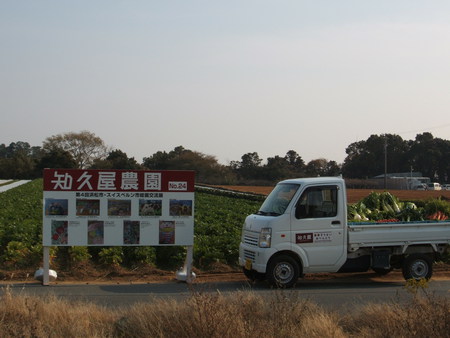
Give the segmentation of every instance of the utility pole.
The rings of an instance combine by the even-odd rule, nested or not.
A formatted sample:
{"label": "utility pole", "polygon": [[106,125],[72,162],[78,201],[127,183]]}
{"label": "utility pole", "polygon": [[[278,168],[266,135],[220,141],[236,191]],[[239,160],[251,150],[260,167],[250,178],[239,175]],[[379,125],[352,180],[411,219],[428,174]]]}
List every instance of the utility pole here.
{"label": "utility pole", "polygon": [[384,190],[388,189],[387,188],[387,139],[385,134],[384,145]]}
{"label": "utility pole", "polygon": [[413,172],[413,167],[411,164],[410,169],[410,181],[408,189],[412,190],[412,184],[413,180],[412,182]]}

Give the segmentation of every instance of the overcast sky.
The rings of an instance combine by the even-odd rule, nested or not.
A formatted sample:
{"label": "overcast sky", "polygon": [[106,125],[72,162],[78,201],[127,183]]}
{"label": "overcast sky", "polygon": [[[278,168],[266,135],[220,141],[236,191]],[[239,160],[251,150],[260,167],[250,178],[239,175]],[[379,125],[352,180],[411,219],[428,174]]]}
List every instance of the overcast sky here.
{"label": "overcast sky", "polygon": [[347,145],[367,138],[372,134],[394,133],[405,139],[414,139],[416,134],[429,131],[436,137],[450,140],[450,1],[391,1],[332,0],[252,1],[205,1],[98,0],[90,1],[0,0],[0,144],[21,141],[40,146],[46,137],[66,132],[87,130],[102,138],[106,144],[123,151],[138,161],[160,150],[169,151],[178,146],[215,156],[223,164],[240,159],[244,153],[257,152],[263,159],[295,150],[306,162],[319,158],[343,162]]}

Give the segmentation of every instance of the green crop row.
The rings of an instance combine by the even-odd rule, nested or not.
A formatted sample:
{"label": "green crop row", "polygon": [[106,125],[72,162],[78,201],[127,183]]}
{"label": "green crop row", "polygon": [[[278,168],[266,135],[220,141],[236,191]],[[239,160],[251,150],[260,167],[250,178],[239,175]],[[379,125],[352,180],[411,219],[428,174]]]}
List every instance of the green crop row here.
{"label": "green crop row", "polygon": [[[241,228],[246,215],[256,211],[261,203],[262,198],[240,194],[222,193],[212,190],[198,189],[195,193],[194,250],[194,265],[200,268],[206,268],[216,262],[233,265],[237,262]],[[42,179],[38,179],[0,194],[0,268],[4,269],[25,268],[36,268],[42,261],[42,215],[43,199]],[[54,262],[61,268],[67,267],[74,263],[89,260],[96,264],[132,266],[142,263],[152,264],[160,268],[176,268],[183,264],[185,249],[181,247],[99,247],[64,247],[52,248],[51,254],[54,258]]]}
{"label": "green crop row", "polygon": [[234,195],[222,196],[215,193],[201,192],[196,192],[195,209],[195,221],[194,260],[200,267],[207,266],[211,263],[215,262],[219,262],[232,265],[237,262],[241,230],[246,216],[257,211],[261,205],[261,201],[245,198],[241,195]]}
{"label": "green crop row", "polygon": [[42,253],[42,180],[39,179],[2,193],[0,193],[0,260],[2,267],[20,267],[38,264],[41,259]]}

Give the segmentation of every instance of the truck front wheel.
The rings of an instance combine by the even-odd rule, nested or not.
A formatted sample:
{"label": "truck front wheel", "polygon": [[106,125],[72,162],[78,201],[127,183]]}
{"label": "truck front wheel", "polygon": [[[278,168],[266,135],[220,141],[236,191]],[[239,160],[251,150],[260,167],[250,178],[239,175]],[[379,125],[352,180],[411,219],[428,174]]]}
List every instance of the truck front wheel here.
{"label": "truck front wheel", "polygon": [[430,257],[426,255],[420,254],[411,254],[404,260],[402,270],[405,280],[414,279],[416,280],[425,279],[427,280],[431,278],[432,274],[432,261]]}
{"label": "truck front wheel", "polygon": [[274,258],[270,261],[268,266],[266,275],[269,282],[272,286],[280,288],[289,288],[293,286],[297,282],[300,272],[299,265],[296,260],[291,257],[287,255],[281,255]]}

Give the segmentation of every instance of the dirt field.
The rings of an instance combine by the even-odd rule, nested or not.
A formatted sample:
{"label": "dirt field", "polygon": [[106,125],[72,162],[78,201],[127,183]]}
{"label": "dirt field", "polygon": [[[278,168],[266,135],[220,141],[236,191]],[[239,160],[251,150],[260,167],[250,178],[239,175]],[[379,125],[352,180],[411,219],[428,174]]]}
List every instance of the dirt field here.
{"label": "dirt field", "polygon": [[[120,268],[114,271],[108,270],[102,271],[97,269],[86,267],[79,267],[69,272],[58,271],[58,278],[50,284],[144,284],[161,283],[178,282],[175,277],[175,271],[163,271],[148,266],[139,268],[131,271]],[[304,279],[308,281],[317,281],[323,283],[348,283],[354,281],[375,281],[398,282],[404,282],[401,270],[395,270],[385,276],[381,276],[370,270],[366,272],[356,273],[328,273],[306,274]],[[248,281],[240,269],[233,269],[228,266],[219,264],[215,270],[206,272],[194,268],[196,277],[192,282],[196,284],[220,282],[241,282]],[[33,272],[29,271],[18,271],[12,272],[0,271],[0,287],[10,284],[24,283],[29,284],[40,284],[42,283],[33,279]],[[434,271],[432,280],[450,280],[450,269],[449,265],[441,263],[436,263],[433,268]]]}
{"label": "dirt field", "polygon": [[[432,191],[404,190],[387,190],[395,196],[401,200],[425,200],[431,198],[442,198],[450,201],[450,190]],[[273,188],[272,186],[226,186],[214,186],[220,188],[234,191],[245,192],[249,192],[253,193],[266,195],[270,193]],[[367,196],[373,191],[383,192],[385,190],[363,189],[347,189],[347,198],[349,203],[355,203]]]}

